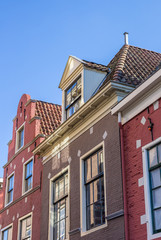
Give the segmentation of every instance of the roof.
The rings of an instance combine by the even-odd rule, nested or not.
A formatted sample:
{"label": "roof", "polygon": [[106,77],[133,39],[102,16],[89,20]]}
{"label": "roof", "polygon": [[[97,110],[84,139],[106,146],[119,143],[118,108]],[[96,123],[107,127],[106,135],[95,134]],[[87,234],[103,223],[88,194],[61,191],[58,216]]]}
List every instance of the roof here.
{"label": "roof", "polygon": [[135,86],[137,86],[144,82],[152,73],[160,63],[161,61],[161,54],[156,52],[129,45],[124,45],[120,50],[114,57],[106,67],[111,69],[111,73],[109,74],[100,88],[101,89],[111,80],[120,82],[128,84]]}
{"label": "roof", "polygon": [[49,103],[41,101],[36,100],[36,111],[35,116],[37,116],[41,118],[40,123],[40,132],[43,134],[47,135],[47,136],[51,134],[61,123],[61,116],[62,110],[60,105]]}
{"label": "roof", "polygon": [[89,68],[99,70],[97,71],[109,72],[109,68],[107,66],[100,64],[99,64],[85,60],[82,60],[83,65]]}

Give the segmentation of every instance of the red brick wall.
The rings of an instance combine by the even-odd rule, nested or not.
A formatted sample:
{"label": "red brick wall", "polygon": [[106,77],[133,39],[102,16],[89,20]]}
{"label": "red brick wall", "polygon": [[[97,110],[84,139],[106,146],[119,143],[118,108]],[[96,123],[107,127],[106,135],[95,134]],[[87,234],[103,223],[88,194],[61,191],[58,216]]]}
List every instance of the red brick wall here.
{"label": "red brick wall", "polygon": [[[0,210],[0,224],[2,229],[13,222],[13,240],[17,240],[18,223],[18,219],[32,212],[32,239],[36,240],[40,240],[40,216],[41,200],[40,181],[40,177],[42,170],[42,165],[41,160],[36,157],[33,162],[33,185],[32,190],[27,193],[23,195],[22,192],[23,166],[23,164],[33,156],[32,150],[35,148],[34,142],[25,148],[26,144],[29,144],[40,132],[40,120],[35,120],[30,123],[29,121],[34,117],[35,113],[35,108],[36,104],[34,102],[30,102],[27,106],[25,105],[30,99],[29,95],[24,94],[21,98],[19,102],[17,111],[17,115],[13,122],[13,134],[11,143],[9,144],[8,155],[8,164],[6,164],[4,169],[3,188],[3,209]],[[6,173],[8,177],[14,171],[14,185],[13,202],[7,206],[4,205],[5,201]],[[25,121],[24,130],[24,148],[15,154],[16,135],[16,131]],[[40,138],[36,140],[37,146],[44,138]],[[20,109],[21,103],[22,101],[22,110]],[[26,109],[25,117],[24,114],[24,109]]]}
{"label": "red brick wall", "polygon": [[[153,131],[154,140],[161,136],[161,126],[160,122],[161,116],[161,98],[159,101],[159,109],[155,110],[152,104],[149,108],[149,114],[147,109],[146,109],[124,125],[123,127],[124,137],[125,162],[126,172],[126,179],[128,206],[128,214],[129,232],[130,240],[142,239],[141,240],[147,239],[147,233],[146,224],[141,225],[140,217],[145,214],[144,186],[138,187],[138,179],[142,178],[143,176],[142,150],[142,146],[152,142],[151,133],[148,129],[149,123],[148,118],[149,116],[154,124]],[[141,140],[141,147],[136,148],[136,140]],[[147,119],[145,125],[141,124],[141,120],[143,116]]]}

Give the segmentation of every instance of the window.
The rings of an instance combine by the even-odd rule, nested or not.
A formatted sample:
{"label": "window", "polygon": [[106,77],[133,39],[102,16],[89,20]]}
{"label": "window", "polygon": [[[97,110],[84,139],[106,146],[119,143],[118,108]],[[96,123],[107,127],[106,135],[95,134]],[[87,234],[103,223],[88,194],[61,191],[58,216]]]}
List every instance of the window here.
{"label": "window", "polygon": [[12,240],[12,227],[10,227],[4,230],[2,230],[2,240]]}
{"label": "window", "polygon": [[19,237],[20,235],[19,239],[22,240],[31,240],[31,219],[32,221],[31,216],[29,216],[27,217],[26,218],[21,220],[20,223],[20,233]]}
{"label": "window", "polygon": [[32,187],[33,173],[33,160],[28,161],[26,164],[25,162],[24,169],[25,167],[24,172],[24,192],[25,192],[29,191]]}
{"label": "window", "polygon": [[65,105],[66,109],[66,117],[68,118],[73,114],[80,108],[81,100],[81,75],[71,87],[67,89],[66,94],[66,101]]}
{"label": "window", "polygon": [[84,181],[85,189],[86,195],[85,193],[86,199],[86,230],[89,230],[105,223],[105,214],[104,193],[104,180],[103,159],[103,152],[102,148],[97,151],[88,157],[84,160],[84,171],[85,169],[84,176]]}
{"label": "window", "polygon": [[151,202],[152,219],[152,223],[153,233],[156,233],[161,232],[161,144],[160,144],[153,147],[148,151],[148,159],[149,177],[150,186]]}
{"label": "window", "polygon": [[23,147],[24,143],[24,126],[22,126],[17,130],[16,141],[16,150],[18,150]]}
{"label": "window", "polygon": [[7,197],[7,203],[9,203],[13,201],[13,195],[14,181],[14,175],[12,175],[12,176],[8,178],[8,182]]}
{"label": "window", "polygon": [[62,240],[66,239],[66,237],[68,230],[67,217],[68,219],[68,173],[65,173],[65,174],[56,180],[53,185],[54,191],[53,199],[54,211],[54,220],[53,239],[56,240]]}

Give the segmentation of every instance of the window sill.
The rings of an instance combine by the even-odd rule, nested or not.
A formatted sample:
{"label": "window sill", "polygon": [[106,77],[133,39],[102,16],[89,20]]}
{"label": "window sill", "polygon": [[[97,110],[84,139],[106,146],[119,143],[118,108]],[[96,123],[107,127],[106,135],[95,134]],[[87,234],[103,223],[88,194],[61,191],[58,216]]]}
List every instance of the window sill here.
{"label": "window sill", "polygon": [[28,193],[34,188],[32,186],[32,188],[22,193],[22,197],[23,196]]}
{"label": "window sill", "polygon": [[13,201],[13,200],[8,203],[4,205],[6,206],[4,207],[8,207]]}
{"label": "window sill", "polygon": [[19,152],[24,146],[23,144],[21,147],[15,150],[15,154]]}
{"label": "window sill", "polygon": [[91,229],[83,232],[82,230],[81,232],[81,236],[85,236],[86,235],[94,232],[102,229],[108,226],[107,222],[106,220],[105,224],[99,226]]}

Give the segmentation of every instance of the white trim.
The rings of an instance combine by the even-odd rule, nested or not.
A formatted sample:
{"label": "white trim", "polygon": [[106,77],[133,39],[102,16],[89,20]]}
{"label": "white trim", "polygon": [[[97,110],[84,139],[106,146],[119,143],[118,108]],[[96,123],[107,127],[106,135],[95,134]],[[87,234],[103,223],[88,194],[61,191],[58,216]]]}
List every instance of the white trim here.
{"label": "white trim", "polygon": [[[16,131],[16,138],[15,149],[15,153],[17,153],[22,147],[23,149],[24,144],[25,134],[25,121]],[[18,134],[23,127],[24,131],[23,142],[23,145],[19,148],[18,148],[19,134]]]}
{"label": "white trim", "polygon": [[[53,182],[58,178],[62,176],[63,176],[63,174],[67,172],[68,174],[68,212],[69,210],[68,215],[68,229],[69,227],[68,231],[70,228],[70,195],[69,197],[70,191],[70,166],[67,166],[67,167],[60,171],[60,172],[50,179],[49,188],[49,214],[48,231],[48,240],[53,239],[53,231],[54,215],[53,198]],[[67,237],[66,239],[68,239],[69,238],[68,233],[66,233]]]}
{"label": "white trim", "polygon": [[[32,157],[28,159],[28,160],[23,163],[23,167],[22,182],[22,195],[24,195],[33,189],[33,180],[34,166],[34,158],[32,155]],[[31,161],[33,161],[32,174],[32,186],[29,190],[25,191],[25,169],[26,165]]]}
{"label": "white trim", "polygon": [[91,155],[92,153],[96,151],[101,147],[102,147],[103,153],[103,158],[104,176],[104,188],[105,206],[105,216],[107,216],[107,207],[106,190],[106,184],[105,159],[105,146],[104,141],[103,141],[82,156],[80,158],[80,215],[81,233],[81,237],[96,231],[103,228],[107,226],[107,221],[105,218],[105,222],[104,224],[97,227],[93,228],[89,230],[86,229],[86,204],[85,206],[86,200],[85,192],[84,177],[84,159]]}
{"label": "white trim", "polygon": [[0,230],[0,240],[2,240],[2,235],[4,231],[10,228],[12,229],[12,236],[13,234],[13,223],[12,223],[8,225],[7,226]]}
{"label": "white trim", "polygon": [[17,236],[17,240],[20,240],[20,229],[21,231],[20,226],[21,228],[20,224],[21,226],[21,221],[22,221],[29,217],[30,215],[31,217],[31,240],[32,238],[32,224],[33,218],[32,220],[33,216],[33,212],[31,212],[27,214],[18,219],[18,229]]}
{"label": "white trim", "polygon": [[14,174],[14,178],[13,181],[14,179],[13,184],[13,196],[14,198],[14,187],[15,175],[15,171],[13,171],[9,176],[8,175],[6,180],[7,182],[5,192],[5,207],[12,203],[13,202],[13,198],[12,197],[12,202],[11,200],[8,204],[7,202],[8,198],[8,182],[9,178],[11,178]]}
{"label": "white trim", "polygon": [[157,233],[153,234],[152,225],[152,217],[151,210],[150,193],[150,188],[149,175],[148,162],[148,158],[147,154],[149,149],[150,148],[156,145],[161,142],[161,137],[159,137],[159,138],[152,142],[142,147],[142,152],[143,168],[144,186],[144,194],[145,204],[146,216],[147,234],[147,238],[148,240],[155,239],[161,237],[161,233]]}

